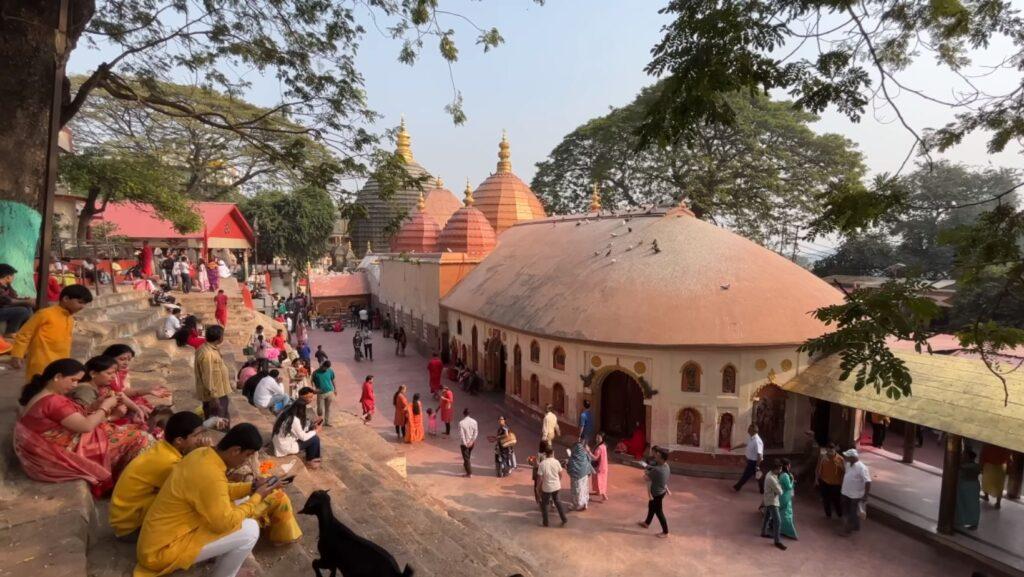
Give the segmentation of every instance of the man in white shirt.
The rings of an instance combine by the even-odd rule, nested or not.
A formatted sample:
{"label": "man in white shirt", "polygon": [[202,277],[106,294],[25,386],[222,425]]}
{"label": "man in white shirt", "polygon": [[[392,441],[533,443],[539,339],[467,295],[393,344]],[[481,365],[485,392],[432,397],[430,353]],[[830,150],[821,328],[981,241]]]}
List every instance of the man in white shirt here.
{"label": "man in white shirt", "polygon": [[553,408],[550,404],[546,406],[546,412],[542,422],[542,427],[541,440],[547,442],[551,446],[560,434],[557,417],[553,410]]}
{"label": "man in white shirt", "polygon": [[856,449],[850,449],[842,453],[847,465],[842,484],[841,495],[844,516],[844,530],[842,534],[848,536],[854,531],[860,531],[860,523],[859,510],[861,503],[866,500],[871,488],[871,481],[870,472],[867,466],[859,460],[859,455]]}
{"label": "man in white shirt", "polygon": [[358,314],[360,322],[360,327],[364,329],[369,329],[369,314],[366,308],[360,309]]}
{"label": "man in white shirt", "polygon": [[463,418],[459,423],[459,430],[461,442],[461,451],[465,473],[465,477],[472,477],[471,464],[471,454],[475,444],[478,434],[478,424],[476,420],[471,417],[469,408],[465,408],[463,412]]}
{"label": "man in white shirt", "polygon": [[291,403],[291,398],[287,395],[278,380],[279,372],[277,369],[269,370],[269,374],[258,382],[253,397],[253,404],[258,407],[266,408],[277,414]]}
{"label": "man in white shirt", "polygon": [[542,514],[543,527],[549,526],[548,511],[551,502],[553,501],[561,520],[563,526],[567,524],[567,519],[563,507],[558,498],[558,493],[561,488],[561,476],[563,469],[559,461],[553,457],[553,449],[549,444],[544,451],[545,457],[538,466],[538,483],[540,483],[542,496],[540,506]]}
{"label": "man in white shirt", "polygon": [[765,510],[762,525],[761,536],[767,538],[773,538],[775,547],[784,550],[788,549],[780,540],[781,530],[780,497],[783,492],[779,478],[783,467],[780,459],[776,459],[772,462],[770,471],[764,477],[763,505]]}
{"label": "man in white shirt", "polygon": [[[739,492],[747,481],[756,475],[760,464],[763,460],[764,446],[763,442],[758,433],[758,427],[752,423],[748,428],[748,433],[750,436],[747,442],[738,445],[733,449],[745,448],[746,466],[742,475],[738,482],[733,487],[734,491]],[[758,479],[759,492],[764,494],[764,478]]]}
{"label": "man in white shirt", "polygon": [[160,338],[165,339],[171,339],[177,331],[181,328],[181,319],[180,321],[181,308],[177,307],[171,309],[170,314],[164,321],[160,334]]}

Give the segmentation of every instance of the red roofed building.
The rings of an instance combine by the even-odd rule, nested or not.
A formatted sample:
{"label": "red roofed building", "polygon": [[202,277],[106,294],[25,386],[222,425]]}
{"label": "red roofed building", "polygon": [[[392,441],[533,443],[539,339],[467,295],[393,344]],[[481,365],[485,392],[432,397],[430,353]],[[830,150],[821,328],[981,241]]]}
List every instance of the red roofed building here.
{"label": "red roofed building", "polygon": [[187,246],[193,248],[228,249],[251,249],[255,244],[255,233],[240,211],[236,204],[224,202],[197,202],[195,208],[203,222],[203,227],[194,232],[184,234],[177,231],[170,222],[159,217],[150,205],[131,202],[109,204],[106,209],[93,220],[93,226],[100,223],[111,223],[116,227],[111,233],[134,240],[149,240],[151,244],[158,246]]}
{"label": "red roofed building", "polygon": [[338,273],[320,274],[310,273],[309,278],[309,288],[314,308],[319,315],[334,315],[347,311],[350,305],[355,304],[369,306],[371,295],[370,283],[365,272],[361,271],[353,273]]}

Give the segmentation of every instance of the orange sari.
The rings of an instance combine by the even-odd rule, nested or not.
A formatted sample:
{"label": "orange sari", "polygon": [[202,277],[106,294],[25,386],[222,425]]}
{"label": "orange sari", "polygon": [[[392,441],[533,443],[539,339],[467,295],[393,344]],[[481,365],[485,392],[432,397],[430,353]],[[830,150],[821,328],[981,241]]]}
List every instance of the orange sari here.
{"label": "orange sari", "polygon": [[405,439],[405,443],[415,443],[420,442],[424,439],[423,418],[423,410],[421,401],[415,404],[419,410],[419,414],[414,413],[412,403],[409,404],[406,411],[406,419],[407,425]]}

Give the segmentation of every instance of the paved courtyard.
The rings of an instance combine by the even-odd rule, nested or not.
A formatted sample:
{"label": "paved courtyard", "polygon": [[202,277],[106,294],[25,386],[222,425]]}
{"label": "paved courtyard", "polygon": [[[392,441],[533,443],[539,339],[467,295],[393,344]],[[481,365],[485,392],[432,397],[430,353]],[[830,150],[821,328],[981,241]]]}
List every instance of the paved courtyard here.
{"label": "paved courtyard", "polygon": [[[655,539],[656,528],[644,531],[635,525],[646,514],[646,492],[640,469],[613,463],[609,476],[609,503],[592,503],[589,511],[571,514],[567,528],[543,528],[533,499],[529,468],[523,466],[506,479],[495,478],[492,447],[483,437],[494,432],[498,415],[503,413],[503,398],[498,395],[470,396],[455,389],[457,415],[467,405],[480,424],[481,440],[473,454],[474,478],[462,478],[458,436],[430,438],[414,446],[404,446],[410,478],[451,506],[452,515],[467,515],[540,567],[546,577],[665,575],[782,577],[838,575],[849,576],[969,576],[976,568],[971,560],[869,520],[861,533],[848,539],[836,535],[836,524],[826,521],[819,503],[809,488],[797,495],[795,515],[800,541],[788,541],[789,551],[776,551],[768,540],[759,538],[760,516],[757,511],[760,498],[752,481],[739,496],[731,490],[729,481],[674,475],[669,483],[672,494],[664,503],[672,535],[666,540]],[[378,415],[371,424],[384,438],[394,440],[392,397],[398,385],[407,384],[411,393],[421,393],[425,407],[437,406],[428,395],[426,359],[409,349],[407,357],[395,357],[393,342],[374,335],[375,361],[354,362],[350,329],[341,334],[311,331],[312,348],[319,344],[328,352],[338,377],[340,409],[357,414],[360,384],[367,373],[375,375]],[[511,424],[519,439],[517,454],[522,466],[539,440],[538,423],[512,417]]]}

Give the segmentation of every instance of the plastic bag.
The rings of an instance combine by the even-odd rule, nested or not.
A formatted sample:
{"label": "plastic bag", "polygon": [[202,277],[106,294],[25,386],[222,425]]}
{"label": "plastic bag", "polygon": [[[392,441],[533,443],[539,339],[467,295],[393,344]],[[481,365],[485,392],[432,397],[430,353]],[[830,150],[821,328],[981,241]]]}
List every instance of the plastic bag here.
{"label": "plastic bag", "polygon": [[867,509],[865,500],[860,500],[858,504],[858,510],[857,512],[858,516],[861,520],[865,520],[867,517]]}

